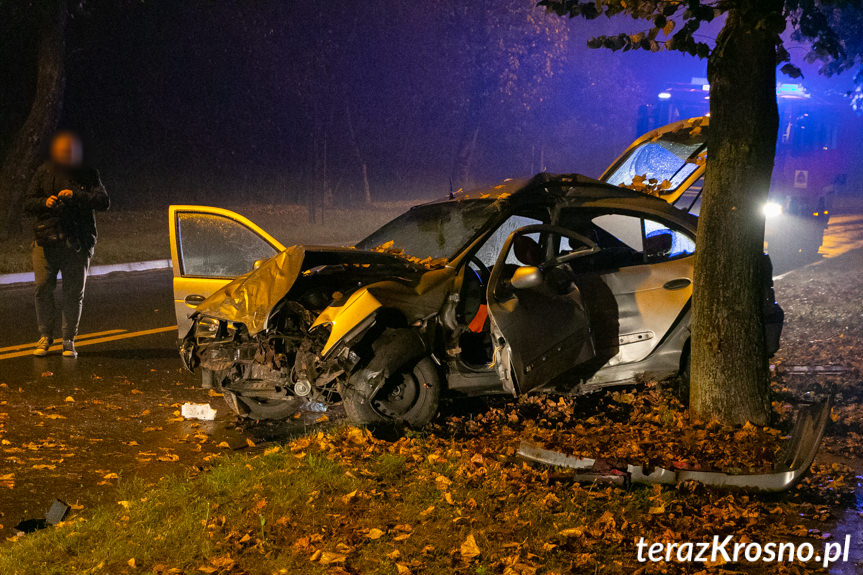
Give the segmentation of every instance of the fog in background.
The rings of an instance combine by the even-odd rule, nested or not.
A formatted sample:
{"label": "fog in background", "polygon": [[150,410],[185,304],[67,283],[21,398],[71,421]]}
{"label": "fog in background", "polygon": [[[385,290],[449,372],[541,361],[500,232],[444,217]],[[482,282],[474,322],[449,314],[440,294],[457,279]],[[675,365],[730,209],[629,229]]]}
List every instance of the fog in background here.
{"label": "fog in background", "polygon": [[[533,8],[533,0],[398,2],[394,0],[368,0],[361,2],[190,1],[148,0],[74,18],[69,27],[67,85],[62,126],[79,131],[86,140],[89,161],[100,168],[116,207],[158,207],[170,203],[304,202],[321,197],[331,204],[344,205],[365,201],[364,165],[372,201],[428,198],[445,195],[451,185],[468,187],[546,170],[597,176],[636,135],[637,106],[653,101],[666,84],[706,75],[706,62],[674,53],[615,53],[585,48],[586,39],[600,31],[624,31],[633,21],[565,21]],[[33,86],[19,78],[34,77],[34,39],[22,31],[0,39],[3,51],[20,57],[0,59],[0,154],[27,112]]]}

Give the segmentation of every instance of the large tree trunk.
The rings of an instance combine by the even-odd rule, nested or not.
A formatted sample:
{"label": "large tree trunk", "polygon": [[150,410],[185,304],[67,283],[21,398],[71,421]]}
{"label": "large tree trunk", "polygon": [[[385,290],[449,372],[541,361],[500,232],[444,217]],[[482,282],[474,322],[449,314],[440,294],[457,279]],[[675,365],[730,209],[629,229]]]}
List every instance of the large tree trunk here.
{"label": "large tree trunk", "polygon": [[43,17],[40,23],[38,42],[38,66],[34,99],[26,120],[15,136],[0,169],[0,196],[4,210],[2,215],[0,235],[7,237],[20,234],[22,230],[22,202],[29,180],[39,163],[45,144],[58,124],[62,109],[65,75],[64,55],[65,49],[65,32],[67,9],[65,0],[45,0]]}
{"label": "large tree trunk", "polygon": [[740,0],[730,12],[708,63],[708,74],[711,86],[711,113],[708,145],[710,152],[698,230],[694,283],[690,402],[693,413],[704,420],[716,419],[728,424],[767,423],[770,413],[769,383],[762,311],[765,283],[762,261],[764,224],[761,208],[767,198],[773,165],[778,124],[778,112],[775,92],[776,34],[756,26],[757,13],[781,12],[781,0]]}

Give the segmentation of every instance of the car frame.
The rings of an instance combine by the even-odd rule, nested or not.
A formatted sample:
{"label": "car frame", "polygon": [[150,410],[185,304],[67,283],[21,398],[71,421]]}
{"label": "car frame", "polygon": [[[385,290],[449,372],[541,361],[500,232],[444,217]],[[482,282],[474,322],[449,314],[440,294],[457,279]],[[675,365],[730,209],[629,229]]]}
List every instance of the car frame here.
{"label": "car frame", "polygon": [[[441,395],[523,394],[538,391],[576,395],[649,377],[662,378],[688,373],[690,302],[697,218],[658,198],[577,175],[542,174],[528,180],[515,180],[415,207],[402,216],[419,230],[431,229],[445,245],[450,239],[459,244],[448,257],[413,256],[383,242],[391,223],[357,245],[365,249],[298,246],[287,248],[245,218],[226,210],[197,206],[171,206],[170,217],[175,296],[182,357],[187,369],[203,368],[205,385],[220,389],[234,412],[258,419],[288,417],[307,401],[330,404],[342,401],[350,420],[362,424],[395,421],[422,427],[435,416]],[[206,239],[207,231],[227,225],[237,225],[275,253],[267,259],[265,249],[244,250],[241,257],[209,254],[237,240]],[[640,226],[640,239],[619,240],[595,223],[602,216],[614,217],[630,231]],[[414,224],[409,218],[438,210],[444,215],[438,220]],[[208,274],[197,268],[222,257],[222,270]],[[775,305],[770,285],[765,284],[765,311]],[[497,252],[480,253],[491,242]],[[244,266],[252,270],[232,280]],[[207,254],[191,254],[193,245]],[[482,216],[465,224],[475,211]],[[406,244],[416,240],[401,233]],[[685,249],[671,255],[678,243]]]}

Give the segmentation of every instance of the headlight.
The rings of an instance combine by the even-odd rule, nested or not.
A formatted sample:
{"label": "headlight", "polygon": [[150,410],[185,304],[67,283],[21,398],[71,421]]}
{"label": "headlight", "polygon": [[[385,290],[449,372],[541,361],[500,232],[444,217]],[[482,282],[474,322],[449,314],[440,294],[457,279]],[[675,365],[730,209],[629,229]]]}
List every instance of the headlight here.
{"label": "headlight", "polygon": [[195,334],[196,338],[207,339],[215,339],[218,334],[220,323],[218,319],[206,317],[201,317],[196,324]]}
{"label": "headlight", "polygon": [[195,323],[195,337],[200,340],[204,340],[212,342],[221,341],[230,341],[234,339],[236,335],[238,325],[233,322],[223,322],[217,319],[209,317],[202,317]]}
{"label": "headlight", "polygon": [[762,212],[765,218],[772,218],[781,215],[783,212],[782,205],[778,203],[774,202],[766,202],[762,208]]}

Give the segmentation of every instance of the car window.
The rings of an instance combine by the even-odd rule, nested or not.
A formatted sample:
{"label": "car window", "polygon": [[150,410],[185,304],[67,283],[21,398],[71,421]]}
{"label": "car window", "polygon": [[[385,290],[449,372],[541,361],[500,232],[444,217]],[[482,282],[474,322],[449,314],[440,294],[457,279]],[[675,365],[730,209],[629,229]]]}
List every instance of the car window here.
{"label": "car window", "polygon": [[704,177],[701,177],[695,182],[674,201],[673,205],[678,208],[696,216],[700,216],[701,201],[704,182]]}
{"label": "car window", "polygon": [[242,224],[232,219],[217,215],[191,212],[178,214],[178,245],[183,276],[229,278],[236,277],[251,271],[256,261],[269,258],[276,254],[277,250],[259,235]]}
{"label": "car window", "polygon": [[482,231],[489,221],[499,213],[491,200],[487,199],[443,202],[415,207],[380,228],[354,246],[362,250],[391,249],[400,250],[409,255],[421,259],[451,258]]}
{"label": "car window", "polygon": [[[682,257],[694,253],[695,247],[694,241],[686,234],[657,221],[627,214],[613,213],[598,214],[577,210],[563,210],[560,219],[560,225],[587,237],[596,243],[600,249],[598,253],[578,259],[573,264],[575,271],[603,271],[632,266],[656,263]],[[571,246],[568,238],[562,238],[560,249],[563,254],[581,246]]]}
{"label": "car window", "polygon": [[647,142],[633,149],[626,160],[607,178],[607,182],[619,186],[630,186],[637,176],[643,176],[647,179],[655,179],[659,182],[669,181],[671,190],[676,189],[699,166],[688,161],[691,155],[701,147],[702,143],[695,138],[693,141],[683,142],[661,140],[656,142]]}
{"label": "car window", "polygon": [[[641,222],[640,218],[621,214],[605,214],[592,219],[593,224],[614,238],[621,244],[637,252],[641,252],[643,248]],[[610,245],[605,241],[607,247],[620,247],[617,245]],[[601,243],[599,247],[603,247]]]}
{"label": "car window", "polygon": [[[495,263],[501,251],[506,240],[511,233],[518,229],[529,225],[542,224],[542,221],[532,217],[517,215],[512,215],[499,226],[495,231],[485,242],[476,253],[476,257],[484,264],[488,267],[492,267]],[[506,260],[506,264],[511,264],[520,265],[515,257],[514,253],[511,249]],[[539,234],[528,234],[528,236],[538,242],[540,241]]]}
{"label": "car window", "polygon": [[671,229],[665,224],[648,219],[644,219],[644,239],[646,250],[646,257],[650,263],[674,259],[693,254],[695,250],[695,243],[692,238],[681,232]]}

